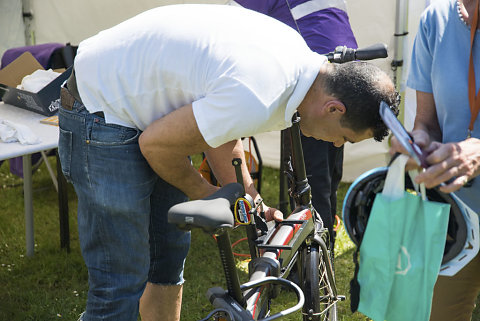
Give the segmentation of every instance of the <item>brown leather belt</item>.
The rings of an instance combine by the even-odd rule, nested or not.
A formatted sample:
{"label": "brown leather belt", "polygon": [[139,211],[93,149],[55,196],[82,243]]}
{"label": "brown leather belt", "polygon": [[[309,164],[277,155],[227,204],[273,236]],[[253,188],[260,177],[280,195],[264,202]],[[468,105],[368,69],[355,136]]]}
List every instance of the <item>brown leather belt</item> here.
{"label": "brown leather belt", "polygon": [[73,105],[75,101],[81,102],[80,96],[78,92],[78,89],[76,84],[75,73],[74,69],[73,68],[70,76],[67,80],[66,85],[67,88],[62,87],[60,92],[61,102],[62,107],[68,110],[72,110],[73,109]]}
{"label": "brown leather belt", "polygon": [[71,110],[73,109],[73,105],[75,101],[75,99],[73,96],[66,88],[62,87],[60,92],[61,104],[62,107],[67,110]]}
{"label": "brown leather belt", "polygon": [[[75,71],[76,70],[72,69],[72,73],[66,82],[66,88],[62,87],[60,92],[61,102],[62,107],[68,110],[72,110],[75,101],[82,103],[78,90],[76,82]],[[104,118],[104,112],[95,112],[94,114],[100,117]]]}

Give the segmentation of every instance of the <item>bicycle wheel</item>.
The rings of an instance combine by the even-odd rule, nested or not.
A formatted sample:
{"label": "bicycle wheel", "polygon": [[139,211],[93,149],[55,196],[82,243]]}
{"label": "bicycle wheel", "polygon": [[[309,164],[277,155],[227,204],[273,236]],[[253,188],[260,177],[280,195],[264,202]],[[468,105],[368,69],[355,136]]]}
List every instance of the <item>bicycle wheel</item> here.
{"label": "bicycle wheel", "polygon": [[[335,281],[329,279],[327,271],[327,265],[325,261],[320,248],[316,245],[303,249],[303,289],[305,297],[305,303],[303,309],[303,321],[337,321],[337,313],[336,298],[333,292],[331,283]],[[327,252],[327,257],[330,258],[330,256]]]}

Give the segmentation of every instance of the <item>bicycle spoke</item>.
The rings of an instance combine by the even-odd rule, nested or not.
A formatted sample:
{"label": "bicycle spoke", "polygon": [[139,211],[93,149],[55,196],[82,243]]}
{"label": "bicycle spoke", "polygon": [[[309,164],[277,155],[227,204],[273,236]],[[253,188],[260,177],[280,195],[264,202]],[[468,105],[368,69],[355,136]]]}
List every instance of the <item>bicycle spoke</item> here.
{"label": "bicycle spoke", "polygon": [[[326,314],[333,306],[339,300],[335,300],[331,302],[330,303],[330,304],[324,308],[321,312],[315,313],[310,314],[313,316],[322,316]],[[302,312],[303,315],[307,315],[309,314],[305,314],[307,313]]]}

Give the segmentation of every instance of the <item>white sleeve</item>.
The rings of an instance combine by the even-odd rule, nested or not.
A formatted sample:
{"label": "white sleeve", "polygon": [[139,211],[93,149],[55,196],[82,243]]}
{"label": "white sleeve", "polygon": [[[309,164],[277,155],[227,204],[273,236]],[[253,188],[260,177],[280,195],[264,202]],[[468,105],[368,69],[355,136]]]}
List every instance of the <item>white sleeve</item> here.
{"label": "white sleeve", "polygon": [[200,131],[207,144],[212,147],[217,147],[229,141],[243,137],[251,136],[259,132],[263,132],[264,127],[271,119],[272,110],[269,103],[262,102],[246,85],[237,80],[225,77],[221,77],[215,81],[212,91],[206,94],[206,96],[193,102],[193,110],[196,121]]}

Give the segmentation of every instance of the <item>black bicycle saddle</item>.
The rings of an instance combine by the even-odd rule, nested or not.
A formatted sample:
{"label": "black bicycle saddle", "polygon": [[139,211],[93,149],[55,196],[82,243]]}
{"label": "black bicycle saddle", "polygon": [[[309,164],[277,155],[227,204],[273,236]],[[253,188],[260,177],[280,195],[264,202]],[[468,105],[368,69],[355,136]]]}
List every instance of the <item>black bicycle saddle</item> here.
{"label": "black bicycle saddle", "polygon": [[208,233],[214,233],[224,228],[234,228],[234,216],[232,212],[231,207],[239,197],[244,196],[244,190],[242,185],[238,183],[232,183],[222,187],[215,193],[203,199],[190,201],[174,205],[168,212],[168,222],[177,225],[180,229],[187,230],[194,228],[201,228]]}

